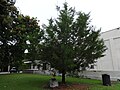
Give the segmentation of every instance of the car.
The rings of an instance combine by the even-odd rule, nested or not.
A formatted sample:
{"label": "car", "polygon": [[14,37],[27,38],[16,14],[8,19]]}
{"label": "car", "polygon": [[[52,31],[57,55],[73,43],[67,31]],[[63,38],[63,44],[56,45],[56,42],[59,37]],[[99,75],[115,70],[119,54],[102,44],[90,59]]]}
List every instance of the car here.
{"label": "car", "polygon": [[17,73],[17,71],[16,67],[12,67],[10,70],[10,73]]}

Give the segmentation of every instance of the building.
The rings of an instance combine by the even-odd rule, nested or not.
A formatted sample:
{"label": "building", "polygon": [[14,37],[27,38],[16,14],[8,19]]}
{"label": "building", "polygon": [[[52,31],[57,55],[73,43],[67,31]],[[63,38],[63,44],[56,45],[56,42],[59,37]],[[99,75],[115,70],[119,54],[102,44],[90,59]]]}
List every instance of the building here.
{"label": "building", "polygon": [[117,28],[115,29],[101,33],[101,38],[105,39],[104,40],[105,45],[107,46],[107,49],[105,53],[105,56],[101,58],[98,60],[94,69],[96,70],[109,71],[120,71],[120,28]]}
{"label": "building", "polygon": [[110,75],[111,79],[112,80],[117,81],[115,80],[120,80],[120,28],[118,28],[104,32],[101,33],[101,38],[103,38],[104,42],[107,47],[107,49],[105,53],[104,52],[105,56],[97,60],[97,63],[92,68],[88,70],[83,72],[84,73],[80,73],[80,75],[90,78],[98,79],[102,79],[102,74],[106,74]]}

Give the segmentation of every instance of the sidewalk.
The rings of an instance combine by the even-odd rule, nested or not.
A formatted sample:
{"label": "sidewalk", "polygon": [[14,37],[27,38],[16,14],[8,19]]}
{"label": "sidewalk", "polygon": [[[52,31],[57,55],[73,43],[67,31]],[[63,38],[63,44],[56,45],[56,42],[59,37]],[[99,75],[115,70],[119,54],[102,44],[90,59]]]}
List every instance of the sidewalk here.
{"label": "sidewalk", "polygon": [[0,72],[0,76],[2,74],[10,74],[10,72]]}

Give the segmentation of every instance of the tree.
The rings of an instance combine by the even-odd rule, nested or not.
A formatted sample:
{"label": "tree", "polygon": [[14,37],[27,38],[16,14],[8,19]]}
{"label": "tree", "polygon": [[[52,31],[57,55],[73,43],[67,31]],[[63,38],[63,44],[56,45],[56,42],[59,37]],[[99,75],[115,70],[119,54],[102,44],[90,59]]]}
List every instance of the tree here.
{"label": "tree", "polygon": [[17,17],[17,16],[19,12],[18,12],[16,7],[14,5],[10,0],[0,0],[0,66],[1,68],[5,68],[6,66],[10,65],[10,57],[11,53],[10,51],[12,50],[10,50],[12,46],[14,41],[13,32],[12,33],[13,29],[13,26],[15,22],[14,22]]}
{"label": "tree", "polygon": [[43,27],[45,34],[44,47],[42,51],[42,60],[44,60],[50,63],[52,67],[56,68],[58,70],[62,73],[62,83],[65,83],[65,73],[74,70],[80,70],[81,66],[84,70],[87,67],[89,67],[89,65],[95,63],[97,59],[104,56],[103,53],[105,52],[106,48],[106,47],[104,44],[103,39],[101,39],[99,38],[100,34],[100,30],[95,30],[95,28],[94,27],[90,25],[90,15],[82,12],[77,12],[71,7],[70,9],[67,4],[68,3],[64,3],[64,5],[63,9],[58,9],[59,15],[57,19],[53,19],[51,18],[48,25],[43,25]]}
{"label": "tree", "polygon": [[15,66],[19,68],[19,67],[22,63],[23,59],[25,59],[25,55],[24,51],[27,49],[29,51],[27,55],[26,54],[26,58],[33,61],[38,58],[38,47],[40,50],[40,44],[39,44],[42,39],[42,33],[38,24],[38,20],[35,18],[31,18],[28,16],[21,15],[17,10],[17,9],[11,1],[12,0],[1,0],[0,3],[0,59],[0,68],[4,69],[5,67],[7,70],[7,66]]}
{"label": "tree", "polygon": [[40,26],[38,24],[38,20],[36,18],[28,16],[20,15],[19,14],[17,21],[16,21],[17,23],[15,29],[14,27],[14,31],[17,33],[15,34],[19,36],[16,36],[20,38],[16,41],[18,41],[22,44],[22,48],[25,50],[23,51],[28,50],[28,52],[25,57],[28,61],[29,60],[33,61],[37,59],[38,59],[39,56],[38,51],[39,53],[38,47],[40,50],[40,42],[42,39],[43,33],[40,29]]}

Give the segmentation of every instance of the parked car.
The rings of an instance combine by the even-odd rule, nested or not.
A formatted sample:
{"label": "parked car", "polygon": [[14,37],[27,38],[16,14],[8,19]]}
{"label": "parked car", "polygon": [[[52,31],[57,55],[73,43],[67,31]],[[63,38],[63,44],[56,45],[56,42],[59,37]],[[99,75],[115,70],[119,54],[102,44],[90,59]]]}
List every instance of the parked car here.
{"label": "parked car", "polygon": [[10,70],[10,73],[17,73],[17,71],[16,67],[12,67]]}

